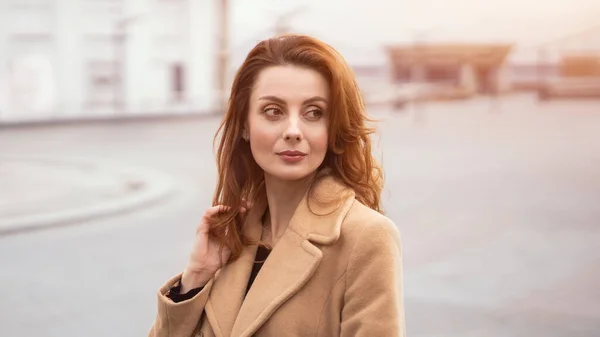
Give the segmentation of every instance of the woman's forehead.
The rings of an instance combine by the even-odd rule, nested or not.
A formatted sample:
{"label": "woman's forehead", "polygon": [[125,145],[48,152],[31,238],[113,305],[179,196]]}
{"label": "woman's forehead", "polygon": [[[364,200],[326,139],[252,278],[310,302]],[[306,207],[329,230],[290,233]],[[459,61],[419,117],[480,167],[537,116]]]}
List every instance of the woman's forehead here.
{"label": "woman's forehead", "polygon": [[320,97],[326,100],[329,100],[329,87],[325,78],[318,72],[312,69],[290,66],[277,66],[267,68],[261,71],[253,87],[252,96],[253,100],[257,100],[276,97],[284,101],[297,100],[304,100],[316,97]]}

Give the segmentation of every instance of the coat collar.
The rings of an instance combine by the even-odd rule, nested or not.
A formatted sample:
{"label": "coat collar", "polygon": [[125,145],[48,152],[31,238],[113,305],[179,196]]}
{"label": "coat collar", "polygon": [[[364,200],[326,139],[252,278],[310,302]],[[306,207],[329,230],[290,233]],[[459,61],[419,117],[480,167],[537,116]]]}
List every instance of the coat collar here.
{"label": "coat collar", "polygon": [[[322,257],[322,253],[318,245],[328,245],[333,243],[339,238],[342,222],[353,203],[355,195],[353,191],[331,176],[318,177],[312,191],[309,190],[298,206],[286,230],[263,265],[250,290],[244,300],[244,295],[257,249],[256,245],[245,246],[239,259],[222,268],[218,273],[205,309],[207,317],[217,336],[247,337],[256,332],[275,311],[282,304],[300,290],[309,280],[317,269]],[[266,193],[263,189],[249,212],[243,231],[248,238],[257,241],[261,234],[261,218],[267,208]]]}

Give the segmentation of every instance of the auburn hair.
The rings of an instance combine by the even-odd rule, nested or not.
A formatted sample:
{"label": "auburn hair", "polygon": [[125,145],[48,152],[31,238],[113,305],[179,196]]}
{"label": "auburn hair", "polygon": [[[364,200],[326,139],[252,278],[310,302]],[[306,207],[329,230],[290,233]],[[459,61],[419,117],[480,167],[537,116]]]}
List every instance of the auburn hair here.
{"label": "auburn hair", "polygon": [[354,191],[358,201],[381,213],[380,196],[383,184],[383,170],[372,155],[370,135],[376,131],[366,124],[372,121],[367,115],[361,93],[353,72],[344,59],[334,48],[315,38],[302,35],[283,35],[259,42],[249,53],[237,72],[233,81],[227,110],[215,136],[213,146],[218,145],[216,152],[218,179],[212,205],[225,205],[230,207],[230,211],[222,213],[212,219],[209,234],[214,236],[217,241],[231,250],[230,262],[240,257],[243,245],[252,243],[241,234],[244,217],[240,209],[256,198],[264,182],[264,173],[253,158],[249,145],[241,136],[248,115],[252,90],[259,73],[266,68],[276,66],[294,66],[312,69],[320,73],[328,82],[330,93],[330,102],[328,108],[328,151],[319,170],[326,169],[336,178]]}

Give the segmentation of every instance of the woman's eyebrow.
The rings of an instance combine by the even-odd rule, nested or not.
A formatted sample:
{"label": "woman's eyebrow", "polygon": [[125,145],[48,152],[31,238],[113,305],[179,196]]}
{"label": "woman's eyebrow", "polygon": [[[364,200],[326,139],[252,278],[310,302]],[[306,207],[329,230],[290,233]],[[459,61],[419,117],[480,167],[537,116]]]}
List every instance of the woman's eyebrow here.
{"label": "woman's eyebrow", "polygon": [[[286,101],[281,98],[280,98],[276,96],[269,95],[265,96],[262,96],[257,99],[260,100],[267,100],[275,102],[283,105],[287,105]],[[318,101],[326,103],[328,103],[328,100],[320,96],[315,96],[308,99],[303,102],[304,104],[318,102]]]}

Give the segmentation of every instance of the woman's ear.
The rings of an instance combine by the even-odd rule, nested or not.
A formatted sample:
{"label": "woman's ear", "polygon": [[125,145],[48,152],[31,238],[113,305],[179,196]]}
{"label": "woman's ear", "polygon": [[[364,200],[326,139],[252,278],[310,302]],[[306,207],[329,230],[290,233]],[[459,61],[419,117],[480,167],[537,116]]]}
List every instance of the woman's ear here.
{"label": "woman's ear", "polygon": [[249,136],[249,126],[247,121],[246,121],[243,126],[242,131],[242,138],[247,142],[248,142],[250,137]]}

